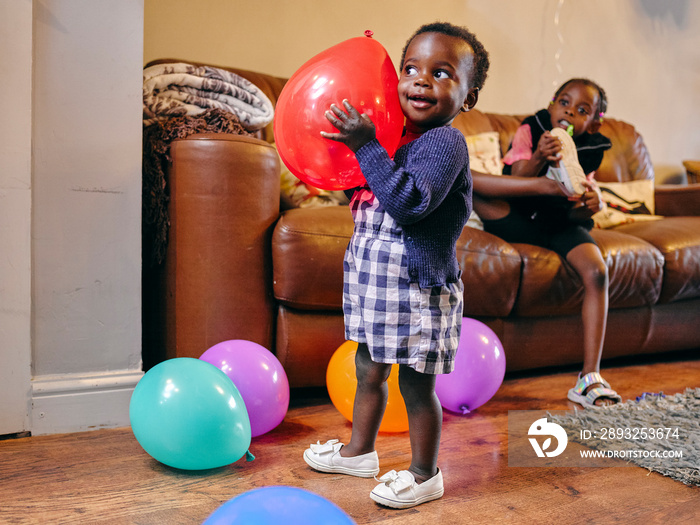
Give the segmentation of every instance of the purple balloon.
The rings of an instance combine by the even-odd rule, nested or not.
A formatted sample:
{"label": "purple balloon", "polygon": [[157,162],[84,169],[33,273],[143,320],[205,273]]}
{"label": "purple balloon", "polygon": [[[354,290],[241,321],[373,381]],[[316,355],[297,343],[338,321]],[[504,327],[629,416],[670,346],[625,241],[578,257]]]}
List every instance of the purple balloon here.
{"label": "purple balloon", "polygon": [[464,317],[462,321],[461,335],[457,353],[455,359],[455,369],[449,374],[442,374],[437,377],[435,390],[442,406],[449,411],[466,414],[482,405],[492,398],[502,383],[505,373],[505,356],[501,342],[493,331],[486,325],[474,319]]}
{"label": "purple balloon", "polygon": [[232,381],[240,393],[246,406],[250,421],[252,437],[263,435],[273,429],[281,423],[288,410],[290,394],[288,379],[280,362],[271,352],[259,344],[245,340],[229,340],[214,345],[203,353],[199,358],[222,370]]}

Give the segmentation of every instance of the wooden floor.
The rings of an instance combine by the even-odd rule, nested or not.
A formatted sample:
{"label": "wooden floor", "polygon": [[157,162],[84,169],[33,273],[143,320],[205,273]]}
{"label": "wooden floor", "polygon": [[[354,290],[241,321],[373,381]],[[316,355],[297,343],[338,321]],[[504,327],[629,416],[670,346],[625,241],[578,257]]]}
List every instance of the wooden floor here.
{"label": "wooden floor", "polygon": [[[281,484],[308,489],[337,504],[359,524],[439,523],[450,524],[473,523],[697,523],[700,512],[700,490],[637,467],[595,468],[515,468],[507,466],[507,410],[567,409],[566,392],[573,384],[575,373],[570,370],[545,375],[508,377],[493,400],[466,417],[445,413],[439,465],[445,477],[445,496],[440,500],[402,511],[379,507],[367,497],[375,480],[317,473],[308,468],[300,455],[309,443],[334,437],[348,440],[351,427],[320,392],[296,394],[285,421],[270,433],[253,439],[250,450],[258,458],[252,462],[239,461],[230,466],[208,471],[189,472],[168,468],[146,455],[128,428],[72,434],[24,438],[0,441],[0,524],[122,523],[127,524],[178,524],[201,523],[224,502],[253,488]],[[603,369],[603,374],[626,400],[646,392],[676,393],[700,385],[700,354],[694,353],[672,362],[645,362]],[[377,445],[382,471],[405,468],[409,461],[408,434],[380,434]]]}

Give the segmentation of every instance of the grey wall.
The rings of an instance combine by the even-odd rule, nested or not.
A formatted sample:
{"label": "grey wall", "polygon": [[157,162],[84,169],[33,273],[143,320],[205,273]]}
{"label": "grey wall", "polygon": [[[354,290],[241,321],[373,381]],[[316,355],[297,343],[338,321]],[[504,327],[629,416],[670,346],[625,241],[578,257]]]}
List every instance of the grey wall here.
{"label": "grey wall", "polygon": [[1,0],[0,5],[0,115],[0,383],[0,434],[29,430],[38,434],[128,425],[128,405],[131,392],[141,376],[140,275],[141,155],[141,102],[143,35],[143,0]]}
{"label": "grey wall", "polygon": [[141,69],[143,2],[139,0],[104,0],[93,2],[74,0],[39,0],[34,3],[33,188],[33,287],[34,335],[33,375],[55,374],[140,368],[140,219],[141,197]]}

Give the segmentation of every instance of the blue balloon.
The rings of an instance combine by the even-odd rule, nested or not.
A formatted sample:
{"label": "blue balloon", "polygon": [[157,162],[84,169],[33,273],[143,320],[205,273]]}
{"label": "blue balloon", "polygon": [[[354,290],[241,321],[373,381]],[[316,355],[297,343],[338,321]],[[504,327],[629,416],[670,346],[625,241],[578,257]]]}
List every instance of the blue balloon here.
{"label": "blue balloon", "polygon": [[242,523],[249,523],[259,525],[332,525],[351,525],[355,523],[342,509],[322,497],[304,489],[284,486],[272,486],[252,490],[242,494],[225,503],[210,516],[202,525],[226,525]]}
{"label": "blue balloon", "polygon": [[236,387],[223,371],[202,360],[190,358],[177,358],[162,362],[151,369],[143,376],[135,388],[130,401],[130,419],[132,430],[137,440],[147,453],[160,462],[179,469],[195,470],[216,468],[235,462],[245,454],[251,443],[251,430],[249,418],[243,399]]}

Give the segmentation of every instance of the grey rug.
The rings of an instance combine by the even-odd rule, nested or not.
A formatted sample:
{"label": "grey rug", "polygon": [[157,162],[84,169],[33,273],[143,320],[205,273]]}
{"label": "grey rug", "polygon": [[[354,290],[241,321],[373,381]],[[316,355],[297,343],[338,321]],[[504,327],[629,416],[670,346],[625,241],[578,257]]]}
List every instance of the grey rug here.
{"label": "grey rug", "polygon": [[[645,394],[636,400],[601,408],[581,410],[564,415],[551,415],[552,421],[577,430],[572,440],[594,450],[610,450],[627,451],[627,460],[639,466],[672,478],[685,484],[700,486],[700,388],[689,389],[683,393],[667,396],[660,394]],[[580,429],[603,429],[587,439],[582,439]],[[679,450],[683,457],[668,457],[679,455]]]}

